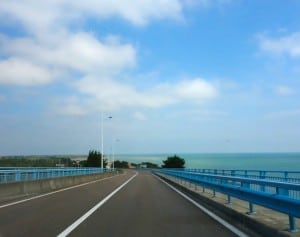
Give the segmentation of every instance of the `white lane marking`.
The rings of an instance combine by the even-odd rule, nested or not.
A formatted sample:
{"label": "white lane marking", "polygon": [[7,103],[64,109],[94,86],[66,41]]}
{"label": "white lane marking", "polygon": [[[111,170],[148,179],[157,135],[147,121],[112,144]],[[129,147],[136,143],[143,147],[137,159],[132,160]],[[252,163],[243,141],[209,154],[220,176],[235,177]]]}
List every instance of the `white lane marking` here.
{"label": "white lane marking", "polygon": [[137,173],[129,179],[124,183],[103,199],[96,205],[92,208],[86,213],[78,219],[57,236],[58,237],[64,237],[71,233],[75,228],[76,228],[91,215],[99,208],[105,203],[114,195],[126,185],[134,178],[139,174]]}
{"label": "white lane marking", "polygon": [[241,231],[232,225],[215,214],[207,209],[203,206],[198,203],[183,193],[159,177],[155,175],[158,179],[164,183],[176,192],[189,201],[205,213],[213,219],[215,220],[228,229],[235,234],[240,237],[249,237],[245,233]]}
{"label": "white lane marking", "polygon": [[[87,183],[81,184],[74,186],[62,189],[55,191],[40,195],[18,201],[6,204],[0,206],[0,209],[11,206],[19,204],[36,199],[51,195],[61,192],[66,191],[71,189],[80,187],[94,183],[103,181],[109,179],[119,176],[118,174],[117,176],[113,176],[105,178],[98,180],[92,181]],[[124,175],[126,174],[121,174]]]}

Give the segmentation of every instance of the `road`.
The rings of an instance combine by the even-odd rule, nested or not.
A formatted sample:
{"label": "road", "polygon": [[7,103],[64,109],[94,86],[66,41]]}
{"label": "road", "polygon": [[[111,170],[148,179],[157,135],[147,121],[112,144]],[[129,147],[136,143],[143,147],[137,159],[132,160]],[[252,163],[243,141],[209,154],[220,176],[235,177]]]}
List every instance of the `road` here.
{"label": "road", "polygon": [[[129,171],[126,174],[85,185],[9,206],[4,207],[0,207],[0,237],[27,236],[63,236],[67,233],[68,236],[122,236],[126,237],[143,236],[226,236],[236,236],[236,235],[205,214],[191,203],[175,192],[169,187],[149,172],[138,172],[138,174]],[[105,202],[102,200],[131,178],[132,179]],[[73,224],[72,230],[68,229]]]}

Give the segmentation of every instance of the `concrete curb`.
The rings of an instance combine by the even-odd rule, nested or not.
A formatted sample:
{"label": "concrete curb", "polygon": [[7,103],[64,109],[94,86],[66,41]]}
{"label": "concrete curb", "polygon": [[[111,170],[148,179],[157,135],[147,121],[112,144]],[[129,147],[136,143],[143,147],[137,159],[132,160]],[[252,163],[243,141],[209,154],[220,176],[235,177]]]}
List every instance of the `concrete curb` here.
{"label": "concrete curb", "polygon": [[212,211],[219,216],[224,219],[231,223],[234,223],[237,227],[241,229],[247,233],[248,232],[250,236],[256,236],[257,234],[260,236],[284,237],[291,237],[288,234],[281,232],[277,229],[271,227],[254,219],[247,215],[236,211],[230,208],[223,204],[215,202],[215,201],[201,195],[195,192],[164,177],[156,173],[155,174],[189,196],[195,200],[200,203],[208,209]]}
{"label": "concrete curb", "polygon": [[51,179],[45,179],[30,181],[19,182],[9,183],[0,183],[0,202],[4,202],[12,200],[19,198],[30,196],[57,190],[85,183],[99,179],[103,179],[103,178],[112,176],[118,174],[115,172],[109,172],[111,173],[106,173],[86,175],[72,176],[55,178]]}

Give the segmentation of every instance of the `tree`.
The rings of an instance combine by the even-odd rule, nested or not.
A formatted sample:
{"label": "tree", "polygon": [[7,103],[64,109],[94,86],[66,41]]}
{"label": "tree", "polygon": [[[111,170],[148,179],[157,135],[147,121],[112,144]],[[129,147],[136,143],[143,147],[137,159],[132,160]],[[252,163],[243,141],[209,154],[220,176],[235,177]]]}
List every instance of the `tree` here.
{"label": "tree", "polygon": [[148,168],[152,168],[156,169],[160,167],[156,164],[149,162],[142,162],[142,165],[144,165]]}
{"label": "tree", "polygon": [[166,160],[164,160],[163,163],[162,168],[184,168],[185,162],[185,160],[176,155],[175,155],[171,157],[166,158],[168,159]]}
{"label": "tree", "polygon": [[114,162],[114,167],[117,168],[129,168],[129,166],[128,162],[125,161],[121,161],[117,160],[115,161]]}
{"label": "tree", "polygon": [[[102,157],[101,153],[95,150],[90,150],[89,153],[85,166],[88,167],[101,167],[101,161]],[[105,159],[103,161],[103,167],[106,167],[107,163]]]}

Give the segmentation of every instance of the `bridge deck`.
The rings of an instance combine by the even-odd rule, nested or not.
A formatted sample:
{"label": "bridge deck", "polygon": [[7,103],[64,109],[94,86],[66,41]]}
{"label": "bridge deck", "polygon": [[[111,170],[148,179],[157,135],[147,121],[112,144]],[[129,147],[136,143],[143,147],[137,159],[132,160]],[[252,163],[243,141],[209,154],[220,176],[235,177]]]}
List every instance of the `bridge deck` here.
{"label": "bridge deck", "polygon": [[[139,174],[126,185],[73,230],[69,236],[236,236],[236,235],[202,212],[155,177],[148,172],[139,172]],[[60,192],[17,204],[0,208],[0,236],[57,236],[65,230],[80,217],[81,217],[113,191],[127,180],[135,174],[129,171],[127,174],[108,179]]]}

